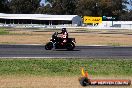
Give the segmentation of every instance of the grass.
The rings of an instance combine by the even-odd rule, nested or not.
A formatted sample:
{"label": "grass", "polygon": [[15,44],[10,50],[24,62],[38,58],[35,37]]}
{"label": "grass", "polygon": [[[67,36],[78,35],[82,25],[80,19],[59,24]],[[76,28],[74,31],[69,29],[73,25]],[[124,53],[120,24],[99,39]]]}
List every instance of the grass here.
{"label": "grass", "polygon": [[3,28],[0,28],[0,35],[3,35],[8,34],[10,33]]}
{"label": "grass", "polygon": [[[130,30],[98,30],[82,29],[68,29],[69,35],[69,37],[72,37],[76,39],[76,46],[85,45],[83,46],[92,45],[100,45],[117,46],[132,46],[132,36],[131,38],[132,31]],[[0,39],[0,44],[46,44],[49,40],[54,31],[59,32],[61,31],[58,29],[54,30],[54,29],[36,29],[13,29],[1,28]]]}
{"label": "grass", "polygon": [[114,47],[118,46],[122,46],[121,45],[120,43],[116,43],[112,42],[114,43],[109,43],[106,45],[111,46],[116,46]]}
{"label": "grass", "polygon": [[84,67],[86,71],[87,70],[90,75],[101,75],[106,76],[110,75],[119,76],[132,76],[132,62],[131,58],[130,60],[121,59],[123,60],[116,60],[112,59],[108,60],[102,59],[97,60],[93,59],[87,59],[89,60],[83,59],[79,60],[79,59],[45,59],[0,59],[0,75],[6,76],[11,75],[22,75],[45,76],[77,76],[81,74],[80,71],[81,67]]}
{"label": "grass", "polygon": [[14,42],[1,42],[1,44],[17,44]]}

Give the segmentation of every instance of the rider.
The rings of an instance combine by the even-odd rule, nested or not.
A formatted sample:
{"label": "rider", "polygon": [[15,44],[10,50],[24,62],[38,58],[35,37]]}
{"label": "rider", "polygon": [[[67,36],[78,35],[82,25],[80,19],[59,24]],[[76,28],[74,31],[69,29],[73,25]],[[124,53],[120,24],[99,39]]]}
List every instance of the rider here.
{"label": "rider", "polygon": [[68,38],[68,33],[66,29],[67,28],[62,28],[62,32],[57,34],[62,34],[61,38],[62,38],[63,43],[66,43]]}

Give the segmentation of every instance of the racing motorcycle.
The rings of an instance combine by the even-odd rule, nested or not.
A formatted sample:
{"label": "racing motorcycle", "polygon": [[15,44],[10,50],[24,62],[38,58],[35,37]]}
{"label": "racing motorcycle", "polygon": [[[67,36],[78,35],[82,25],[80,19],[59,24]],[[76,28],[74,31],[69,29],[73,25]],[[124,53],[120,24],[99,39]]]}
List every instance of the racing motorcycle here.
{"label": "racing motorcycle", "polygon": [[60,37],[58,37],[58,32],[56,32],[52,35],[52,39],[51,37],[50,42],[46,43],[45,48],[47,50],[52,50],[53,48],[58,49],[62,49],[73,50],[75,47],[75,42],[76,44],[75,39],[76,38],[69,38],[68,37],[67,42],[64,43],[62,38]]}

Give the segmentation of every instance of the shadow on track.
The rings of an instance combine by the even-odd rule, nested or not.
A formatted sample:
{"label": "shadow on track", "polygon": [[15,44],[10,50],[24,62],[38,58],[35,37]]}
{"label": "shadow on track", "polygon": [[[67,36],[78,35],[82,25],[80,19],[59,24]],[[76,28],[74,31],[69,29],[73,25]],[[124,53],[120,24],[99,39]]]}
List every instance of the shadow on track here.
{"label": "shadow on track", "polygon": [[79,50],[70,50],[60,49],[56,49],[52,51],[81,51]]}

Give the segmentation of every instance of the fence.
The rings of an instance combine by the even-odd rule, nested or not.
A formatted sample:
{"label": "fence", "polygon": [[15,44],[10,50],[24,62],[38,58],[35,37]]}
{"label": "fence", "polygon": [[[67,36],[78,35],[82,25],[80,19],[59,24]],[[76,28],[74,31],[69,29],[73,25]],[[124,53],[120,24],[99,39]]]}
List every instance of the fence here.
{"label": "fence", "polygon": [[78,28],[93,29],[132,29],[132,21],[104,21],[100,24],[96,25],[87,25],[83,26],[85,25],[79,27],[75,25],[66,24],[64,25],[44,25],[40,24],[42,25],[38,24],[0,24],[0,27],[4,27],[15,28],[41,28],[46,29],[44,28],[49,29],[47,28],[52,29],[65,28],[63,27],[68,28]]}

